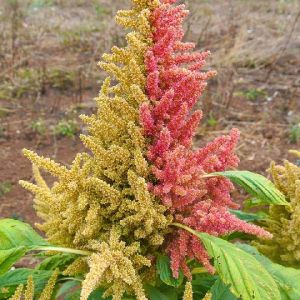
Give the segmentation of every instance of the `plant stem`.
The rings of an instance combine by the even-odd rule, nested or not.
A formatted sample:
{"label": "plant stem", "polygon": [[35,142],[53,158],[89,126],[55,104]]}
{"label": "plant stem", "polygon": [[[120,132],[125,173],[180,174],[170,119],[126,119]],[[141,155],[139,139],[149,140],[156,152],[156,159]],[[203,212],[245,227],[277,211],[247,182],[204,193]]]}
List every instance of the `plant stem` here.
{"label": "plant stem", "polygon": [[53,251],[66,253],[75,254],[86,256],[90,255],[93,252],[88,251],[75,249],[69,248],[60,247],[50,246],[42,246],[44,247],[39,247],[34,249],[34,250],[41,251]]}
{"label": "plant stem", "polygon": [[191,272],[191,274],[194,274],[192,275],[197,274],[208,273],[208,271],[203,267],[196,267],[198,268],[194,268]]}
{"label": "plant stem", "polygon": [[59,279],[58,282],[69,281],[73,280],[74,281],[82,282],[83,280],[78,278],[72,277],[66,277]]}
{"label": "plant stem", "polygon": [[206,175],[202,175],[201,178],[209,178],[219,176],[221,175],[219,175],[205,174]]}
{"label": "plant stem", "polygon": [[226,177],[220,174],[212,173],[209,174],[205,174],[201,176],[201,178],[205,178],[220,177]]}
{"label": "plant stem", "polygon": [[196,231],[187,226],[184,225],[179,223],[173,223],[170,225],[184,229],[194,235],[198,237],[199,239],[199,237]]}

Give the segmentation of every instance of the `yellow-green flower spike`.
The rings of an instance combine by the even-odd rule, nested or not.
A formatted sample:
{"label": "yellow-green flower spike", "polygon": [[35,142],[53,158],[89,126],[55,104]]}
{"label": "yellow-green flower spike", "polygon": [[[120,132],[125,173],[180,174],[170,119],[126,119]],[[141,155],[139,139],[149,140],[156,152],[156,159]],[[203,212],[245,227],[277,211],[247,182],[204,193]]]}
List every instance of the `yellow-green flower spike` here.
{"label": "yellow-green flower spike", "polygon": [[[272,164],[270,170],[276,187],[284,194],[291,205],[289,206],[271,206],[269,210],[269,215],[266,221],[266,229],[273,234],[273,239],[269,241],[259,241],[254,243],[262,253],[279,263],[289,266],[300,267],[300,185],[300,167],[287,161],[285,161],[283,166]],[[300,157],[300,152],[293,151],[293,153]]]}
{"label": "yellow-green flower spike", "polygon": [[[98,109],[93,116],[80,116],[87,127],[89,134],[80,136],[89,153],[79,153],[68,168],[28,150],[24,150],[24,155],[32,161],[36,184],[20,181],[23,187],[35,194],[35,208],[39,217],[43,220],[37,227],[44,232],[51,243],[58,246],[93,251],[90,257],[78,259],[63,272],[71,275],[82,274],[86,275],[83,286],[81,299],[87,299],[90,293],[99,286],[107,287],[106,294],[113,295],[114,299],[120,299],[124,293],[134,294],[138,299],[146,299],[142,285],[142,279],[150,274],[150,262],[147,256],[162,245],[172,219],[156,197],[149,193],[147,185],[150,175],[150,169],[146,157],[146,141],[139,120],[140,105],[149,101],[146,92],[146,77],[145,54],[152,44],[151,35],[152,31],[150,19],[151,11],[160,4],[158,0],[133,0],[131,10],[119,11],[116,17],[117,22],[131,31],[126,35],[127,45],[123,48],[113,47],[110,54],[104,54],[99,66],[110,75],[104,81],[98,97],[95,99]],[[39,170],[46,171],[56,178],[54,185],[49,187],[42,177]],[[47,299],[51,288],[51,283],[41,299]]]}
{"label": "yellow-green flower spike", "polygon": [[21,284],[21,285],[18,286],[14,294],[9,300],[21,300],[22,295],[24,287],[25,286]]}
{"label": "yellow-green flower spike", "polygon": [[185,292],[184,290],[183,300],[193,300],[193,293],[192,286],[191,282],[187,282],[185,286]]}
{"label": "yellow-green flower spike", "polygon": [[36,299],[43,300],[50,300],[52,296],[57,279],[58,275],[58,270],[54,271],[49,280],[47,284],[44,288],[39,298],[35,295],[35,289],[34,282],[32,276],[29,276],[26,284],[26,288],[24,292],[24,285],[19,285],[16,290],[14,294],[9,300],[22,300],[20,299],[28,300],[32,300]]}
{"label": "yellow-green flower spike", "polygon": [[30,276],[27,281],[26,292],[25,290],[24,296],[24,300],[33,300],[34,298],[34,282],[32,276]]}
{"label": "yellow-green flower spike", "polygon": [[59,274],[58,270],[55,270],[49,280],[47,284],[43,290],[39,298],[39,300],[50,300],[52,296],[57,279]]}

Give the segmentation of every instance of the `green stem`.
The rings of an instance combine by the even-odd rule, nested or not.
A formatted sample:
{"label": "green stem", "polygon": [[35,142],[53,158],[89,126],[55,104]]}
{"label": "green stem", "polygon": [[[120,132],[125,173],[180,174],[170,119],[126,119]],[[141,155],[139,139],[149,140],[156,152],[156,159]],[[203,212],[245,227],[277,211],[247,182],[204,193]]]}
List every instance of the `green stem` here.
{"label": "green stem", "polygon": [[39,247],[34,249],[34,250],[41,251],[53,251],[66,253],[75,254],[86,256],[87,256],[93,253],[89,251],[75,249],[69,248],[60,247],[50,246],[42,246],[44,247]]}
{"label": "green stem", "polygon": [[214,177],[217,175],[206,174],[204,175],[202,175],[201,178],[207,178]]}
{"label": "green stem", "polygon": [[184,229],[194,235],[198,237],[199,239],[199,236],[196,231],[187,226],[184,225],[179,223],[173,223],[170,225]]}
{"label": "green stem", "polygon": [[205,174],[201,176],[201,178],[205,178],[220,177],[226,177],[220,174],[212,173],[209,174]]}
{"label": "green stem", "polygon": [[196,267],[198,268],[194,268],[191,272],[193,275],[198,274],[207,273],[208,271],[203,267]]}
{"label": "green stem", "polygon": [[75,281],[82,282],[83,280],[78,278],[72,277],[65,277],[58,280],[60,282],[67,281],[72,281],[70,280]]}

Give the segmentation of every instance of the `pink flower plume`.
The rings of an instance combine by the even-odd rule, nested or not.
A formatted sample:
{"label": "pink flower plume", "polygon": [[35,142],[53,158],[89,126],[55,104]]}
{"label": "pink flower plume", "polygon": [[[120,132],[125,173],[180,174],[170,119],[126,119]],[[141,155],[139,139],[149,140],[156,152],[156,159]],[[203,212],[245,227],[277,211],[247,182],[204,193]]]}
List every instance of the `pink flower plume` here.
{"label": "pink flower plume", "polygon": [[[270,234],[257,226],[243,222],[230,213],[227,209],[239,207],[232,201],[230,193],[233,189],[233,185],[229,180],[219,177],[204,178],[205,174],[237,167],[239,161],[234,152],[239,136],[239,130],[233,129],[229,135],[219,137],[204,147],[195,151],[192,148],[192,139],[196,133],[196,129],[202,117],[202,111],[194,111],[195,105],[206,87],[208,79],[216,74],[214,71],[205,72],[201,71],[210,52],[195,53],[191,51],[196,47],[193,43],[186,43],[182,41],[184,33],[182,24],[188,13],[184,5],[173,6],[176,0],[163,0],[161,5],[152,11],[153,44],[146,54],[145,62],[147,73],[147,79],[146,90],[151,102],[140,107],[140,120],[144,130],[144,134],[151,140],[147,155],[152,164],[152,172],[158,182],[148,184],[149,190],[157,196],[173,215],[175,221],[201,232],[205,232],[215,236],[219,236],[238,231],[269,238]],[[209,260],[209,256],[199,238],[181,229],[170,236],[167,251],[171,259],[171,265],[174,277],[178,277],[180,268],[190,280],[191,275],[185,259],[195,259],[206,267],[209,272],[213,273],[214,269]]]}

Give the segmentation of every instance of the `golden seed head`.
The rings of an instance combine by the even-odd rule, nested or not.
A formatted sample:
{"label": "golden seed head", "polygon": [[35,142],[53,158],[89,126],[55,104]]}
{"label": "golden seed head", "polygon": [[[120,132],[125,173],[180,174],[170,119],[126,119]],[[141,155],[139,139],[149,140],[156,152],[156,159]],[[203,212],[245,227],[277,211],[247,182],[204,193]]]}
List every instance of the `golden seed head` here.
{"label": "golden seed head", "polygon": [[[145,53],[151,45],[150,35],[152,30],[149,18],[152,10],[159,4],[159,0],[132,0],[133,6],[131,10],[119,11],[116,18],[117,22],[132,31],[127,36],[127,46],[123,48],[113,47],[110,54],[104,54],[103,59],[98,65],[110,75],[105,79],[96,101],[98,109],[93,116],[80,116],[88,129],[89,135],[82,135],[81,139],[91,154],[79,153],[69,168],[24,149],[24,155],[34,163],[34,176],[37,184],[21,181],[22,186],[35,194],[35,208],[43,222],[37,225],[40,230],[44,231],[49,241],[55,245],[92,251],[94,254],[85,259],[77,259],[65,270],[64,274],[86,274],[80,299],[87,299],[90,293],[99,286],[109,287],[105,294],[113,295],[114,299],[121,299],[124,293],[133,294],[140,300],[146,300],[141,278],[147,277],[151,263],[147,256],[162,245],[172,219],[155,196],[149,193],[147,185],[150,175],[146,154],[146,142],[139,121],[139,109],[141,104],[150,101],[145,93],[146,87]],[[39,170],[44,170],[56,178],[54,185],[50,188],[43,179]],[[48,300],[56,278],[52,277],[40,300]],[[30,288],[28,288],[28,300],[30,297]]]}
{"label": "golden seed head", "polygon": [[[289,266],[300,265],[300,234],[299,230],[300,226],[300,167],[289,162],[285,161],[283,166],[272,163],[269,172],[271,173],[275,186],[286,196],[286,200],[290,202],[290,206],[271,206],[269,209],[269,214],[264,225],[269,232],[273,234],[273,239],[268,241],[261,241],[261,240],[254,242],[255,246],[264,254],[268,256],[273,260],[279,263]],[[296,155],[300,155],[298,151]]]}

